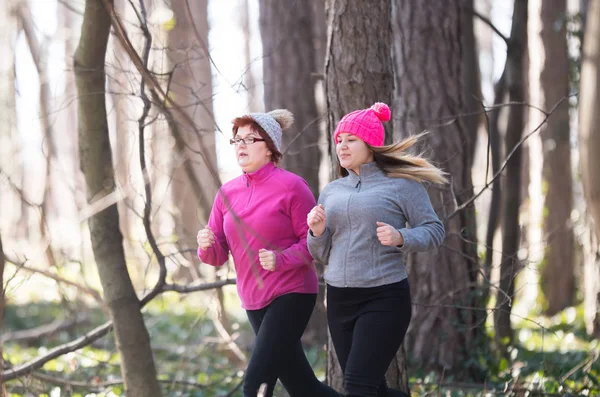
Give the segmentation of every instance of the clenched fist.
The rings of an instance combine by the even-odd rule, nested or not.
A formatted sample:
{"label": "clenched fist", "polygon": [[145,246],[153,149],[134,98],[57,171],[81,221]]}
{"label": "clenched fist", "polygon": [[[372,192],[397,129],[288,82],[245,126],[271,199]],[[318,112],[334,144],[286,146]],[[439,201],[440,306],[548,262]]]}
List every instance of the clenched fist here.
{"label": "clenched fist", "polygon": [[307,216],[307,222],[308,226],[312,232],[313,235],[318,237],[324,233],[326,226],[326,218],[325,211],[323,205],[319,204],[310,211]]}
{"label": "clenched fist", "polygon": [[209,248],[214,244],[215,240],[215,236],[213,232],[209,226],[207,224],[207,226],[199,231],[197,235],[197,242],[199,247],[203,250],[205,250]]}
{"label": "clenched fist", "polygon": [[273,271],[275,270],[276,262],[276,257],[274,252],[272,251],[267,250],[263,248],[259,250],[259,262],[262,267],[266,270]]}
{"label": "clenched fist", "polygon": [[404,244],[404,240],[402,234],[396,229],[392,226],[388,224],[381,222],[377,222],[377,236],[379,240],[382,245],[391,246],[401,246]]}

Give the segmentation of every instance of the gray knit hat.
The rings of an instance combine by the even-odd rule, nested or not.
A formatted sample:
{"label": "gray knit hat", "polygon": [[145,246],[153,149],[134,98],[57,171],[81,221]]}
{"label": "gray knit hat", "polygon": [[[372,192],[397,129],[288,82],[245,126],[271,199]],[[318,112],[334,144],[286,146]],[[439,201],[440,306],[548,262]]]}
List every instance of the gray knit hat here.
{"label": "gray knit hat", "polygon": [[276,109],[267,113],[251,113],[249,116],[260,125],[272,140],[277,151],[281,151],[282,137],[282,131],[288,128],[293,124],[294,118],[293,114],[288,109]]}

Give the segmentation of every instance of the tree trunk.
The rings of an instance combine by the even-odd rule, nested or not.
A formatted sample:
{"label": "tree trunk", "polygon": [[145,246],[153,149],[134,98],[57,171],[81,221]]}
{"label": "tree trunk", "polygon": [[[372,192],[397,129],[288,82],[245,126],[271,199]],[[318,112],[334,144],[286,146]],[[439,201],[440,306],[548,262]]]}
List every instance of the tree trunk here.
{"label": "tree trunk", "polygon": [[[18,153],[16,130],[15,85],[15,63],[14,48],[18,33],[16,19],[14,15],[14,2],[5,0],[0,6],[0,52],[2,56],[0,63],[0,121],[0,169],[3,173],[11,175],[14,183],[20,179],[19,174],[23,171],[23,166],[14,160]],[[0,229],[11,231],[7,238],[13,238],[19,235],[25,238],[26,232],[23,217],[28,209],[10,187],[5,183],[0,183],[0,207],[2,214],[0,221]]]}
{"label": "tree trunk", "polygon": [[[259,0],[260,16],[259,22],[263,49],[264,103],[267,111],[277,108],[286,108],[294,112],[295,122],[291,129],[284,132],[282,150],[286,150],[281,162],[284,168],[302,177],[307,181],[312,192],[317,198],[319,193],[319,172],[321,155],[318,144],[320,137],[320,120],[315,99],[315,83],[312,74],[317,71],[315,40],[315,12],[313,1],[283,2],[276,0]],[[305,341],[322,345],[326,343],[327,337],[326,331],[327,323],[323,305],[319,305],[314,312],[305,335]]]}
{"label": "tree trunk", "polygon": [[[14,155],[11,151],[13,147],[13,129],[15,125],[14,68],[14,41],[17,31],[11,2],[3,2],[0,6],[0,48],[3,58],[0,62],[0,120],[3,120],[0,124],[0,171],[4,172],[8,171],[5,167],[9,164]],[[0,208],[3,218],[0,222],[0,231],[11,225],[15,225],[18,214],[8,217],[7,213],[16,213],[12,207],[14,203],[14,195],[7,192],[3,182],[0,186]],[[3,324],[5,308],[5,300],[4,279],[5,259],[2,242],[2,237],[0,233],[0,334],[3,334]],[[0,375],[0,397],[7,397],[3,379]],[[2,346],[0,343],[0,373],[3,372],[4,367]],[[5,225],[6,221],[11,222]]]}
{"label": "tree trunk", "polygon": [[[318,149],[321,155],[321,163],[319,167],[318,177],[320,187],[325,181],[324,175],[330,176],[329,167],[332,163],[328,152],[323,149],[327,147],[328,136],[327,136],[325,114],[326,114],[325,93],[323,78],[324,61],[325,57],[327,41],[327,30],[325,6],[325,0],[312,0],[313,21],[313,38],[315,54],[315,61],[313,77],[314,79],[314,95],[318,118],[317,127],[319,131],[319,145]],[[316,336],[315,342],[322,346],[326,346],[328,339],[325,299],[326,291],[325,284],[320,282],[315,309],[307,327],[307,332],[309,339],[311,334]],[[316,264],[316,268],[320,280],[324,272],[324,266],[321,264]]]}
{"label": "tree trunk", "polygon": [[[178,105],[183,107],[193,121],[200,133],[196,133],[191,126],[187,126],[182,118],[175,112],[175,121],[179,126],[180,132],[189,147],[183,149],[175,160],[172,186],[173,198],[179,211],[176,221],[176,227],[181,249],[196,249],[196,233],[207,221],[217,189],[209,170],[190,149],[199,150],[201,142],[210,151],[203,154],[212,165],[212,169],[217,169],[214,121],[212,99],[212,84],[210,63],[207,52],[209,26],[207,12],[207,0],[196,1],[174,0],[171,5],[176,20],[175,27],[169,33],[169,59],[175,69],[171,83],[171,93],[177,100]],[[197,197],[191,187],[185,167],[187,162],[191,166],[199,181],[204,181],[202,188],[202,197]],[[191,264],[195,262],[195,255],[186,255]],[[179,271],[180,278],[185,274]]]}
{"label": "tree trunk", "polygon": [[[391,105],[394,83],[391,42],[391,3],[385,2],[362,2],[351,0],[327,0],[326,5],[328,32],[325,60],[325,82],[328,111],[328,138],[331,156],[333,160],[332,179],[337,176],[337,158],[332,138],[335,126],[344,115],[354,110],[367,108],[375,102],[384,102]],[[397,375],[387,379],[390,386],[408,392],[408,376],[406,371],[404,349],[400,348],[388,374]],[[327,377],[329,383],[337,390],[342,391],[343,379],[332,343],[329,343]],[[386,142],[390,143],[393,139],[392,121],[386,124]]]}
{"label": "tree trunk", "polygon": [[[62,62],[64,70],[64,91],[59,103],[61,111],[57,115],[54,131],[57,148],[57,157],[62,165],[61,169],[62,173],[55,187],[55,191],[61,194],[60,204],[62,215],[72,227],[73,233],[81,234],[79,211],[86,200],[84,176],[81,171],[78,150],[78,130],[73,127],[77,125],[77,98],[75,79],[72,65],[78,38],[77,30],[80,25],[82,15],[75,13],[64,4],[57,6],[57,22],[61,32],[62,42],[62,47],[61,51],[64,55]],[[77,249],[82,246],[80,240],[69,239],[68,243],[69,249]]]}
{"label": "tree trunk", "polygon": [[[482,302],[488,303],[491,290],[491,283],[493,260],[495,251],[494,246],[494,242],[501,215],[500,211],[502,207],[501,202],[502,198],[501,185],[501,178],[497,177],[492,181],[491,191],[491,195],[485,241],[485,246],[486,252],[483,267],[483,287]],[[488,131],[489,137],[489,153],[491,160],[491,176],[497,175],[500,170],[502,146],[500,130],[500,119],[501,113],[508,111],[499,107],[492,111],[488,117],[489,119]],[[507,88],[506,85],[507,76],[506,67],[502,75],[494,86],[494,105],[497,106],[504,102]]]}
{"label": "tree trunk", "polygon": [[[325,60],[325,81],[328,118],[327,123],[329,151],[332,159],[331,179],[338,178],[338,162],[332,137],[336,124],[346,113],[371,106],[376,101],[392,104],[393,88],[393,70],[391,59],[390,5],[386,2],[368,3],[361,1],[335,0],[327,0],[326,5],[328,32]],[[386,143],[391,143],[393,136],[392,122],[385,124],[386,132]]]}
{"label": "tree trunk", "polygon": [[259,22],[263,47],[263,72],[265,109],[289,108],[295,114],[295,122],[291,129],[284,133],[283,142],[284,155],[282,159],[282,164],[284,168],[301,176],[307,181],[314,195],[318,197],[319,187],[319,178],[320,152],[318,147],[319,133],[318,117],[315,100],[314,83],[311,75],[315,69],[315,49],[314,45],[312,1],[283,2],[276,0],[259,0],[260,16]]}
{"label": "tree trunk", "polygon": [[[481,229],[485,231],[485,236],[479,235],[483,238],[485,252],[483,260],[481,276],[481,301],[488,303],[491,292],[492,265],[495,253],[500,251],[499,247],[494,247],[495,238],[497,234],[500,215],[501,190],[500,192],[501,178],[491,178],[498,173],[500,169],[502,147],[499,126],[500,117],[508,110],[498,106],[505,101],[506,91],[506,70],[497,81],[493,81],[494,55],[492,41],[496,33],[477,18],[475,25],[476,44],[480,52],[480,56],[489,59],[488,63],[489,67],[480,68],[481,80],[480,84],[488,83],[493,85],[493,104],[496,108],[487,112],[485,131],[486,136],[481,138],[480,146],[485,148],[483,155],[484,159],[479,161],[480,166],[485,168],[479,172],[486,174],[480,179],[486,183],[493,182],[489,191],[490,197],[488,202],[481,205],[477,212],[484,214],[480,218],[482,225]],[[475,10],[485,17],[491,18],[492,5],[490,1],[474,2]],[[473,169],[475,175],[477,170]]]}
{"label": "tree trunk", "polygon": [[344,392],[344,376],[340,366],[330,334],[328,329],[327,361],[326,366],[326,378],[327,384],[337,391]]}
{"label": "tree trunk", "polygon": [[324,66],[327,42],[327,26],[325,4],[327,0],[312,0],[311,3],[312,4],[313,16],[314,21],[312,25],[315,54],[315,71],[317,80],[319,80],[322,76]]}
{"label": "tree trunk", "polygon": [[49,215],[58,209],[54,204],[52,192],[54,169],[58,166],[55,162],[56,156],[56,149],[53,122],[50,118],[52,113],[51,106],[50,77],[47,72],[48,55],[46,46],[39,42],[35,31],[30,9],[26,4],[21,4],[18,9],[18,13],[38,76],[40,84],[39,93],[39,99],[40,125],[45,145],[42,149],[43,153],[46,158],[46,173],[44,183],[44,189],[39,222],[40,234],[43,246],[45,246],[45,254],[48,266],[52,267],[56,267],[57,263],[52,246],[52,238],[49,227]]}
{"label": "tree trunk", "polygon": [[[395,33],[396,100],[393,111],[395,131],[401,138],[431,128],[430,133],[420,146],[419,150],[427,149],[428,157],[450,174],[451,184],[429,188],[430,198],[441,219],[473,196],[471,169],[474,142],[464,117],[457,117],[467,109],[463,84],[465,58],[462,54],[461,17],[465,11],[463,1],[431,2],[418,6],[406,0],[394,0],[395,14],[392,27]],[[484,302],[477,300],[478,266],[476,247],[475,207],[471,204],[445,222],[447,236],[443,246],[433,251],[409,255],[409,277],[413,302],[413,315],[406,341],[408,353],[419,365],[431,369],[448,371],[458,377],[480,376],[470,357],[478,357],[488,346],[481,324],[485,322]],[[435,127],[447,121],[449,117],[456,117],[455,121],[443,127]]]}
{"label": "tree trunk", "polygon": [[600,246],[594,228],[594,221],[589,215],[589,209],[588,213],[584,214],[585,220],[585,227],[584,232],[581,237],[582,245],[583,275],[582,280],[584,320],[587,334],[595,336],[596,338],[600,337]]}
{"label": "tree trunk", "polygon": [[[590,6],[590,0],[579,0],[579,7],[582,25],[582,28],[585,32],[587,24],[587,19],[588,13]],[[585,33],[584,36],[585,38]]]}
{"label": "tree trunk", "polygon": [[[523,132],[525,107],[517,105],[510,107],[505,140],[505,151],[507,155],[514,149],[512,157],[508,160],[504,178],[507,182],[503,189],[503,207],[502,211],[503,225],[502,255],[499,286],[494,315],[497,342],[502,346],[512,343],[513,334],[510,319],[515,288],[514,284],[516,275],[520,269],[518,254],[520,238],[519,213],[520,206],[522,151],[519,144]],[[522,62],[527,34],[527,0],[515,0],[514,9],[507,63],[509,102],[520,102],[524,101],[523,68]]]}
{"label": "tree trunk", "polygon": [[[0,120],[3,120],[0,124],[0,173],[16,175],[14,170],[16,145],[14,133],[16,124],[15,89],[15,64],[14,49],[16,38],[18,33],[13,2],[5,1],[0,6],[0,52],[2,56],[0,63]],[[0,230],[11,230],[13,239],[18,235],[24,213],[28,209],[21,198],[19,209],[18,197],[6,183],[0,183],[0,210],[2,214],[0,221]],[[0,233],[0,334],[3,334],[5,305],[4,272],[6,262],[3,249],[2,237]],[[0,343],[0,397],[8,397],[2,374],[4,366],[2,346]]]}
{"label": "tree trunk", "polygon": [[[174,68],[169,94],[177,98],[177,102],[190,117],[200,133],[198,133],[175,112],[175,122],[179,125],[180,133],[188,147],[182,148],[175,159],[172,186],[173,198],[179,213],[175,220],[179,246],[181,250],[189,249],[193,251],[197,247],[196,238],[197,232],[207,221],[217,189],[209,170],[192,150],[199,150],[201,142],[209,151],[203,154],[212,165],[212,169],[217,169],[212,93],[211,67],[207,52],[209,26],[207,14],[207,0],[194,1],[182,0],[172,0],[171,5],[176,21],[174,28],[169,32],[169,44],[168,57]],[[187,175],[186,166],[190,166],[199,181],[203,181],[201,197],[197,197]],[[192,278],[194,273],[192,268],[178,270],[178,277]],[[187,257],[191,267],[195,260],[195,255],[188,253]]]}
{"label": "tree trunk", "polygon": [[250,26],[250,15],[249,0],[240,0],[240,23],[244,38],[244,57],[246,68],[243,78],[243,83],[246,90],[248,109],[251,112],[259,112],[263,111],[257,84],[252,68],[255,62],[251,55],[251,43],[253,38]]}
{"label": "tree trunk", "polygon": [[[546,247],[540,274],[542,290],[547,301],[546,313],[552,315],[573,304],[575,290],[574,263],[574,238],[570,221],[570,217],[573,206],[573,195],[571,169],[569,114],[569,103],[565,100],[555,110],[540,131],[543,157],[542,176],[542,191],[538,193],[544,197],[543,214],[543,235]],[[532,25],[537,28],[529,38],[533,49],[542,52],[543,56],[532,57],[531,103],[549,112],[563,98],[569,95],[569,72],[566,29],[563,23],[558,31],[557,26],[567,13],[566,0],[557,0],[550,2],[539,0],[532,0],[531,9],[536,11],[530,18]],[[534,109],[530,117],[530,127],[536,127],[543,115]],[[535,80],[539,80],[539,87],[534,88]]]}
{"label": "tree trunk", "polygon": [[[600,159],[598,152],[600,148],[600,132],[598,128],[600,121],[600,0],[590,0],[588,10],[583,51],[579,103],[579,145],[581,176],[588,211],[592,218],[595,226],[596,244],[600,241]],[[589,302],[586,306],[588,310],[587,318],[593,322],[590,327],[588,320],[588,330],[593,328],[596,335],[600,330],[600,321],[598,313],[598,309],[600,302],[600,294],[598,290],[599,280],[595,284],[595,294],[591,294],[595,302]],[[593,267],[595,263],[586,263],[585,267]],[[595,247],[595,252],[598,252],[598,247]],[[589,290],[586,295],[590,294]]]}
{"label": "tree trunk", "polygon": [[[5,307],[5,301],[4,278],[5,258],[3,250],[2,239],[0,234],[0,332],[3,327],[3,323]],[[0,397],[8,396],[5,389],[3,380],[0,374]],[[0,373],[2,373],[4,368],[2,347],[0,344]]]}
{"label": "tree trunk", "polygon": [[474,0],[465,0],[465,7],[462,8],[460,16],[462,29],[461,42],[462,53],[464,58],[462,72],[465,107],[465,111],[469,114],[465,119],[465,127],[469,137],[469,148],[473,151],[469,154],[472,162],[474,161],[477,138],[479,128],[484,119],[482,112],[481,114],[483,98],[481,91],[481,76],[479,68],[478,51],[474,31],[474,18],[472,10],[474,9]]}
{"label": "tree trunk", "polygon": [[[156,379],[156,371],[148,333],[145,327],[140,309],[140,302],[135,293],[129,275],[124,255],[122,236],[119,227],[119,217],[116,203],[91,216],[88,221],[93,249],[105,298],[111,314],[117,346],[121,360],[121,369],[127,396],[160,396],[161,392]],[[109,138],[105,100],[105,71],[104,67],[107,44],[111,24],[108,12],[101,0],[87,0],[85,8],[80,40],[75,56],[74,64],[78,94],[78,124],[81,167],[86,180],[88,203],[92,203],[113,193],[115,188],[113,164]]]}
{"label": "tree trunk", "polygon": [[57,33],[54,39],[58,41],[62,58],[61,63],[62,75],[58,80],[62,82],[61,92],[53,97],[53,105],[60,110],[52,113],[53,119],[53,137],[56,148],[56,162],[60,170],[60,177],[54,177],[52,188],[58,213],[53,215],[69,226],[69,232],[59,236],[53,235],[53,237],[62,243],[56,247],[57,253],[67,252],[81,247],[81,241],[68,237],[72,234],[80,235],[79,215],[78,211],[85,200],[84,180],[80,168],[77,154],[78,148],[77,129],[73,127],[77,125],[76,116],[77,112],[76,89],[72,65],[78,37],[75,32],[80,16],[63,4],[58,6],[56,10],[57,26]]}
{"label": "tree trunk", "polygon": [[[129,189],[132,181],[130,166],[133,162],[134,144],[131,132],[135,127],[131,125],[131,118],[132,110],[129,105],[130,101],[125,87],[130,83],[126,80],[131,76],[126,72],[132,69],[131,62],[121,44],[115,40],[112,44],[114,55],[114,61],[113,75],[108,82],[114,110],[115,132],[116,144],[114,148],[116,157],[115,168],[117,179],[117,187]],[[130,243],[135,222],[134,213],[130,208],[134,203],[126,196],[124,199],[119,201],[118,206],[120,227],[126,242],[126,251],[135,251]],[[115,0],[115,9],[120,17],[126,19],[125,10],[125,0]]]}
{"label": "tree trunk", "polygon": [[[529,146],[531,141],[529,139],[522,142],[521,161],[521,178],[520,203],[522,203],[530,196],[529,189],[531,182],[530,178],[531,174],[530,170],[533,159],[531,159]],[[530,64],[529,45],[527,38],[525,38],[523,44],[521,66],[522,69],[521,73],[523,77],[522,84],[524,88],[522,101],[526,104],[530,102],[529,92],[528,87],[530,86],[529,75]],[[532,244],[529,240],[529,223],[523,222],[522,226],[521,241],[524,246],[529,246]],[[530,112],[527,112],[527,107],[523,113],[523,132],[527,127],[532,125],[529,118]]]}

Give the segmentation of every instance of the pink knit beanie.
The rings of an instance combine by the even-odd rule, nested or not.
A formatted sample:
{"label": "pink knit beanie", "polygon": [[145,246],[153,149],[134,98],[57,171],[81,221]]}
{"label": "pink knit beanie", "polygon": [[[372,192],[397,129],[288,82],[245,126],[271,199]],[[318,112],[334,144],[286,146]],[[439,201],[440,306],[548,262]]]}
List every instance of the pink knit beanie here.
{"label": "pink knit beanie", "polygon": [[354,111],[344,116],[338,124],[334,134],[334,142],[337,143],[337,138],[340,133],[347,133],[355,135],[371,146],[381,146],[384,144],[385,132],[382,122],[390,120],[391,112],[387,104],[381,102],[377,102],[368,109]]}

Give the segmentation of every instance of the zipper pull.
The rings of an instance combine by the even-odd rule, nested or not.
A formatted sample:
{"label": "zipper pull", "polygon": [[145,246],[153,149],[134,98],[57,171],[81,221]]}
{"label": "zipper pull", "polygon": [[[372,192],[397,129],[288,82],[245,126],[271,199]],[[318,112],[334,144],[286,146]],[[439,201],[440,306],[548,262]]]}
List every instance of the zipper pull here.
{"label": "zipper pull", "polygon": [[359,188],[361,184],[361,180],[359,179],[355,187],[355,188]]}

